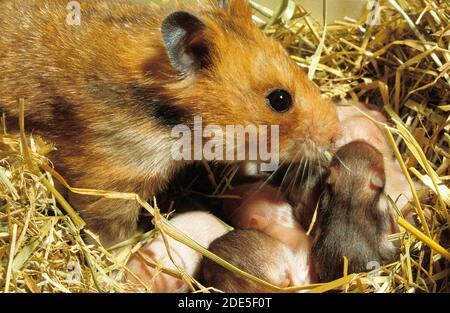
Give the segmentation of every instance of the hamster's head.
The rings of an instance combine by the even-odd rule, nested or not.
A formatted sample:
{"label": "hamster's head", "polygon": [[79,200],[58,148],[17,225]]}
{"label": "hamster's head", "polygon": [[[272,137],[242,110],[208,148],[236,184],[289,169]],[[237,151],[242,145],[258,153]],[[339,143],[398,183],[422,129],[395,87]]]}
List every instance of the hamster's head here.
{"label": "hamster's head", "polygon": [[327,182],[336,199],[340,199],[345,203],[350,201],[352,204],[347,206],[349,210],[358,211],[353,208],[360,207],[362,212],[364,207],[368,209],[375,207],[379,207],[378,202],[381,195],[384,191],[386,180],[383,155],[374,147],[365,141],[354,141],[340,148],[336,153],[330,165]]}
{"label": "hamster's head", "polygon": [[202,117],[203,128],[209,125],[220,126],[223,130],[225,126],[248,127],[256,127],[258,135],[267,136],[267,147],[276,147],[277,141],[280,160],[288,162],[306,158],[317,159],[319,155],[333,146],[340,133],[340,128],[335,105],[321,98],[319,90],[291,58],[279,42],[264,35],[252,21],[252,10],[245,1],[233,0],[205,6],[198,10],[174,12],[165,18],[161,28],[164,47],[173,70],[169,76],[172,80],[165,85],[165,91],[172,96],[172,104],[188,112],[193,123],[193,116]]}

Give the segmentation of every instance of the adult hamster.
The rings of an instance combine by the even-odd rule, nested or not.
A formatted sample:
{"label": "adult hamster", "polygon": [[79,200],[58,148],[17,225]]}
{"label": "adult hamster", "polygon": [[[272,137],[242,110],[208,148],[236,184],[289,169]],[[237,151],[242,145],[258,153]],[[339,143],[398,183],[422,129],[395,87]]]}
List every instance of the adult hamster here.
{"label": "adult hamster", "polygon": [[[201,117],[204,126],[246,125],[279,125],[279,155],[281,160],[292,160],[301,155],[314,158],[332,145],[338,136],[339,125],[335,105],[321,98],[318,90],[277,41],[264,35],[252,21],[252,11],[246,2],[240,0],[187,2],[159,9],[146,5],[107,0],[80,0],[80,25],[75,24],[76,8],[67,8],[67,0],[0,0],[0,110],[7,115],[7,126],[10,132],[18,131],[18,99],[26,98],[25,122],[27,130],[56,144],[58,150],[49,155],[56,168],[72,186],[135,193],[146,199],[164,190],[174,175],[190,161],[177,161],[171,156],[172,149],[179,138],[174,138],[172,132],[175,125],[184,125],[190,130],[194,129],[195,117]],[[103,244],[107,246],[128,237],[136,228],[140,208],[135,202],[69,194],[68,199],[86,221],[89,229],[99,234]]]}

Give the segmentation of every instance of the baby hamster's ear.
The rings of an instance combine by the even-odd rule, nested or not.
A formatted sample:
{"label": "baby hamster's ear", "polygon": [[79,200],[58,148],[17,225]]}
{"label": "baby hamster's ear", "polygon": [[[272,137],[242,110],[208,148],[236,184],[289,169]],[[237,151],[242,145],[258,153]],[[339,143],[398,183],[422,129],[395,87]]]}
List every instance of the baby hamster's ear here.
{"label": "baby hamster's ear", "polygon": [[206,26],[199,18],[187,12],[182,11],[178,11],[171,14],[162,21],[161,30],[164,44],[168,54],[170,62],[177,71],[188,74],[207,66],[209,61],[209,48],[204,33]]}
{"label": "baby hamster's ear", "polygon": [[337,178],[338,174],[339,168],[338,170],[338,165],[334,164],[336,165],[331,165],[328,170],[328,177],[326,181],[327,184],[329,185],[333,185],[337,182],[338,176]]}
{"label": "baby hamster's ear", "polygon": [[382,175],[383,174],[376,172],[371,173],[370,182],[369,188],[370,186],[371,190],[378,191],[384,189],[385,183],[384,174]]}
{"label": "baby hamster's ear", "polygon": [[219,0],[218,2],[219,6],[225,10],[230,14],[235,17],[238,17],[250,20],[252,19],[252,10],[247,0]]}
{"label": "baby hamster's ear", "polygon": [[270,222],[270,220],[269,222],[265,216],[258,215],[256,214],[252,216],[251,217],[248,222],[248,225],[243,225],[244,228],[254,229],[258,230],[262,230],[266,228]]}

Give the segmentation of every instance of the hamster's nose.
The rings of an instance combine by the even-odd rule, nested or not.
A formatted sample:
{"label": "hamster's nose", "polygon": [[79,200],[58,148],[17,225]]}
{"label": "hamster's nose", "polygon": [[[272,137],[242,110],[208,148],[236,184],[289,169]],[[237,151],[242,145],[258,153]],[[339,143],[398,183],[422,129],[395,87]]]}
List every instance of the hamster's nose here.
{"label": "hamster's nose", "polygon": [[324,103],[324,109],[321,113],[316,116],[315,126],[310,130],[315,133],[315,141],[319,146],[326,147],[330,147],[334,146],[337,141],[341,136],[341,128],[335,105],[331,103]]}
{"label": "hamster's nose", "polygon": [[320,127],[312,127],[310,130],[310,137],[316,146],[325,149],[329,149],[334,147],[337,141],[341,135],[341,131],[339,125],[335,123],[330,122],[328,123],[321,123]]}

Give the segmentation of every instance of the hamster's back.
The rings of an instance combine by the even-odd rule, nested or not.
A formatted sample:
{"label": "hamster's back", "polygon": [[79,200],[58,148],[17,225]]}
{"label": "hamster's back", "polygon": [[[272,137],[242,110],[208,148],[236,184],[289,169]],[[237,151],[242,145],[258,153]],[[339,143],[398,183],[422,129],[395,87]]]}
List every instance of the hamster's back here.
{"label": "hamster's back", "polygon": [[126,64],[119,56],[125,53],[124,47],[129,47],[131,41],[140,40],[142,36],[150,36],[152,28],[155,30],[159,16],[156,11],[152,10],[147,6],[128,5],[114,1],[97,1],[82,2],[81,21],[80,25],[72,25],[66,20],[71,18],[71,9],[67,8],[68,0],[38,0],[34,1],[22,0],[0,1],[0,27],[2,34],[0,38],[0,68],[2,75],[0,81],[0,107],[11,115],[16,115],[18,98],[25,97],[27,101],[27,115],[40,115],[39,122],[44,124],[51,121],[56,114],[50,109],[56,97],[68,99],[67,101],[75,105],[92,104],[94,96],[110,97],[113,92],[98,94],[101,89],[94,85],[93,80],[102,79],[109,83],[112,90],[118,83],[123,84],[133,78],[121,76],[121,67],[131,67],[132,63]]}

